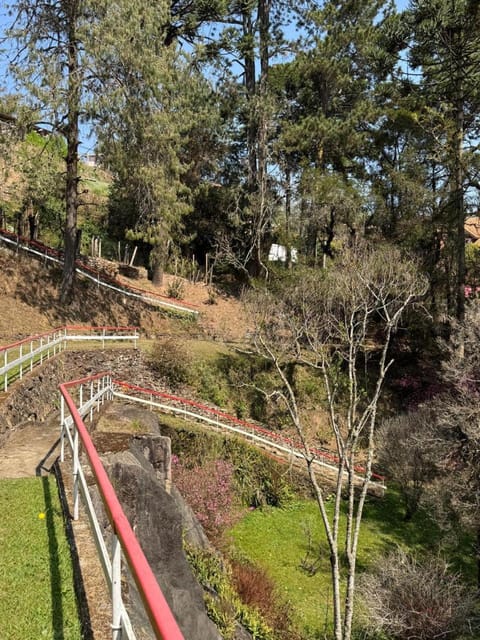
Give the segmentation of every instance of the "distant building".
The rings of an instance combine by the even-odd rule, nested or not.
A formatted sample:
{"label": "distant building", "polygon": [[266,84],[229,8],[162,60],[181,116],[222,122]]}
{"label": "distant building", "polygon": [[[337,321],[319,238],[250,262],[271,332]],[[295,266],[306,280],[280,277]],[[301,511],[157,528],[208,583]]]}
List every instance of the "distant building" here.
{"label": "distant building", "polygon": [[[287,248],[283,245],[276,244],[272,244],[269,251],[268,260],[271,262],[280,262],[285,263],[287,260]],[[298,262],[298,253],[296,248],[291,247],[290,250],[292,264]]]}
{"label": "distant building", "polygon": [[96,167],[97,165],[97,161],[96,154],[90,153],[92,154],[86,154],[81,157],[82,162],[86,165],[92,167]]}
{"label": "distant building", "polygon": [[464,224],[465,236],[466,243],[475,245],[480,248],[480,217],[476,216],[471,216],[466,219]]}

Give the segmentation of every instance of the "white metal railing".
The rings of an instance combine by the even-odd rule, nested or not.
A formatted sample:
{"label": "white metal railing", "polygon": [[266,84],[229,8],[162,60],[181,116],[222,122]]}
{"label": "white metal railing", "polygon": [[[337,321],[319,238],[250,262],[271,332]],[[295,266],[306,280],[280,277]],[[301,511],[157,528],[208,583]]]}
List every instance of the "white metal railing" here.
{"label": "white metal railing", "polygon": [[[131,527],[119,503],[113,488],[83,422],[84,416],[92,416],[95,409],[99,409],[103,403],[113,397],[112,377],[107,373],[60,385],[61,397],[61,460],[65,461],[65,447],[67,443],[71,451],[73,482],[73,520],[79,519],[79,507],[81,498],[88,517],[100,560],[111,595],[112,607],[112,640],[135,640],[136,636],[122,598],[122,554],[125,559],[135,580],[149,617],[156,637],[163,640],[183,640],[183,637]],[[80,455],[80,445],[85,453],[96,482],[112,527],[112,547],[110,553],[107,548],[87,484]],[[76,400],[71,396],[71,391],[76,395]]]}
{"label": "white metal railing", "polygon": [[0,348],[0,375],[2,382],[4,391],[8,390],[9,381],[16,378],[21,379],[26,371],[31,371],[34,366],[42,364],[44,360],[56,355],[66,347],[65,332],[63,328],[54,330],[51,332],[30,337],[26,339]]}
{"label": "white metal railing", "polygon": [[[123,295],[149,304],[166,308],[176,312],[187,313],[198,317],[199,313],[195,306],[184,301],[177,301],[171,298],[157,294],[153,292],[126,285],[115,279],[104,277],[98,272],[77,261],[75,271],[82,276],[94,282],[99,286],[112,290]],[[61,252],[45,245],[37,241],[30,241],[15,234],[0,229],[0,240],[16,250],[21,250],[48,261],[58,264],[63,264],[63,260]]]}
{"label": "white metal railing", "polygon": [[[118,573],[121,560],[119,556],[117,544],[114,542],[111,553],[108,551],[90,493],[80,459],[80,441],[79,434],[72,416],[66,416],[65,409],[65,398],[61,394],[61,449],[60,458],[61,462],[65,462],[65,444],[69,445],[72,457],[73,495],[73,520],[79,520],[80,497],[82,499],[86,513],[88,517],[96,548],[112,599],[112,628],[114,640],[121,638],[122,630],[126,635],[127,640],[136,640],[129,617],[117,588],[120,581]],[[88,384],[80,384],[79,389],[79,400],[77,408],[82,419],[88,415],[92,421],[94,408],[98,410],[111,393],[111,377],[106,375],[99,377],[96,381],[88,380]]]}
{"label": "white metal railing", "polygon": [[[129,383],[113,380],[113,396],[126,401],[139,403],[164,412],[176,414],[206,423],[218,429],[231,432],[241,436],[250,442],[258,446],[266,446],[274,449],[293,458],[304,459],[305,453],[300,442],[280,433],[272,431],[260,425],[240,419],[221,410],[186,398],[182,398],[168,393],[145,389]],[[338,457],[331,452],[311,447],[310,452],[315,456],[314,464],[334,473],[338,473]],[[386,487],[384,477],[376,473],[372,473],[369,481],[371,486],[383,491]],[[363,481],[365,469],[359,465],[355,467],[354,478],[359,481]]]}
{"label": "white metal railing", "polygon": [[56,355],[66,348],[69,341],[101,341],[103,348],[108,341],[132,341],[136,348],[139,337],[138,327],[82,326],[67,325],[42,334],[36,335],[6,346],[0,347],[0,389],[3,385],[3,391],[7,391],[9,384],[16,379],[22,379],[25,373],[31,371],[35,366],[43,364],[44,360],[48,359]]}

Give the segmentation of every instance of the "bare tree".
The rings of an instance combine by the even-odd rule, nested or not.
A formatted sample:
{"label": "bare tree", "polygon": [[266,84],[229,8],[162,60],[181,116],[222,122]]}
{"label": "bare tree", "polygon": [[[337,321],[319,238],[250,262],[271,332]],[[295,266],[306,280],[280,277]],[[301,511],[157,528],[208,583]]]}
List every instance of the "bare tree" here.
{"label": "bare tree", "polygon": [[397,640],[433,640],[456,636],[466,626],[473,607],[473,599],[458,575],[451,573],[447,563],[441,559],[435,557],[419,562],[401,550],[397,550],[381,560],[375,573],[363,574],[360,580],[362,600],[366,618],[366,626],[373,632],[383,632],[387,637]]}
{"label": "bare tree", "polygon": [[405,520],[409,521],[419,508],[423,494],[437,472],[437,454],[434,411],[432,406],[424,406],[415,411],[393,417],[383,422],[378,431],[377,444],[378,460],[381,467],[398,485],[403,498],[405,509]]}
{"label": "bare tree", "polygon": [[445,345],[448,353],[443,365],[446,393],[435,402],[436,423],[437,427],[434,442],[437,459],[437,477],[426,497],[429,507],[445,528],[455,529],[456,524],[473,533],[475,540],[473,547],[477,566],[477,585],[480,589],[480,385],[480,354],[478,346],[480,342],[480,301],[473,301],[467,306],[464,322],[453,323],[450,341]]}
{"label": "bare tree", "polygon": [[[257,295],[249,306],[256,323],[252,341],[256,352],[272,362],[280,379],[277,395],[283,399],[302,445],[311,483],[314,490],[327,538],[330,554],[333,595],[334,636],[336,640],[350,640],[352,634],[357,552],[363,508],[372,477],[372,466],[374,461],[377,408],[386,374],[393,362],[387,358],[392,335],[405,308],[426,291],[426,283],[419,277],[413,264],[402,259],[398,251],[389,247],[373,248],[357,246],[342,255],[329,270],[310,272],[276,296],[268,293]],[[307,366],[317,373],[328,413],[329,426],[337,449],[337,467],[332,516],[326,508],[326,491],[317,478],[313,446],[316,440],[302,416],[291,371],[293,365]],[[344,554],[346,565],[346,586],[342,588],[341,558]],[[362,471],[356,466],[361,459]],[[345,528],[339,525],[345,517]],[[341,508],[345,499],[346,509]]]}

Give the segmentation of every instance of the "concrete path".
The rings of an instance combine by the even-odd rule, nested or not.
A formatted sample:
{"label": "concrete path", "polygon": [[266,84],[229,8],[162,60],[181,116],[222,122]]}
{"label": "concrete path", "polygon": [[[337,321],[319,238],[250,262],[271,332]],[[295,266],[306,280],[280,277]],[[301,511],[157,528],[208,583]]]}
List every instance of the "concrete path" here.
{"label": "concrete path", "polygon": [[33,477],[47,473],[59,454],[60,421],[57,413],[53,413],[43,422],[32,422],[16,429],[8,438],[5,444],[0,450],[0,479],[28,477]]}

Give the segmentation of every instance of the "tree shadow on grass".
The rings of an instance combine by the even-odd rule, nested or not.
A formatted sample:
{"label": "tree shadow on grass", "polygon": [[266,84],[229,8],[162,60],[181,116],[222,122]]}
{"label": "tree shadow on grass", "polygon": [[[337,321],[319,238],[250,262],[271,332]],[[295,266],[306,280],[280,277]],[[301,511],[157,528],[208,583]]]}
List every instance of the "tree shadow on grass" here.
{"label": "tree shadow on grass", "polygon": [[[63,595],[64,588],[60,566],[59,548],[54,519],[54,510],[51,491],[51,487],[48,476],[42,476],[42,482],[45,504],[45,509],[49,551],[52,616],[53,640],[65,640],[65,622],[63,607]],[[76,605],[81,627],[81,638],[85,640],[93,640],[93,635],[88,605],[82,578],[78,554],[70,521],[71,519],[60,470],[57,461],[52,468],[56,478],[62,510],[66,536],[69,544],[71,556]]]}
{"label": "tree shadow on grass", "polygon": [[419,509],[409,521],[405,521],[405,509],[398,491],[393,487],[389,487],[383,498],[370,498],[365,505],[363,517],[375,527],[384,538],[387,546],[398,545],[421,551],[432,551],[437,549],[442,537],[442,532],[438,525],[425,510]]}

